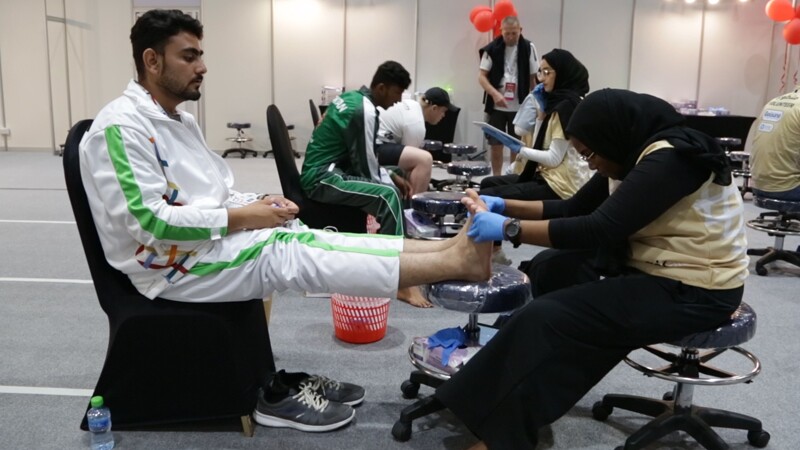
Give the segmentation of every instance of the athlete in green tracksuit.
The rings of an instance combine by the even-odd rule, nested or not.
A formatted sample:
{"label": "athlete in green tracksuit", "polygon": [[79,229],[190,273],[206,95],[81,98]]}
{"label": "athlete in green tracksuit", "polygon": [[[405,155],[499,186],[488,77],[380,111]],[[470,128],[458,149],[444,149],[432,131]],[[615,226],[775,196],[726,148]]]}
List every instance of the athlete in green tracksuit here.
{"label": "athlete in green tracksuit", "polygon": [[381,226],[380,234],[403,235],[402,205],[400,194],[393,184],[406,182],[400,177],[392,176],[379,166],[374,150],[374,145],[379,125],[377,106],[387,108],[401,100],[402,92],[411,84],[409,74],[399,63],[388,61],[378,68],[369,89],[363,87],[359,90],[346,92],[334,99],[329,106],[321,123],[315,130],[307,147],[301,174],[301,183],[304,190],[311,199],[324,203],[356,207],[376,217]]}

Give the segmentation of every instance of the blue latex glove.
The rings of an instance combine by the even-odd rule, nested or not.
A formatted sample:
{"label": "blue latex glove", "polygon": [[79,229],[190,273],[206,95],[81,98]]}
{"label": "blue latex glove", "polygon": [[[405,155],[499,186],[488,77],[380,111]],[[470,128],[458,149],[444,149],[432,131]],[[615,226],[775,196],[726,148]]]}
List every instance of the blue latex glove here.
{"label": "blue latex glove", "polygon": [[506,204],[504,199],[498,197],[486,195],[479,195],[480,199],[486,204],[490,212],[501,214],[504,212]]}
{"label": "blue latex glove", "polygon": [[462,328],[457,327],[453,328],[447,328],[438,331],[429,337],[427,341],[429,350],[436,347],[443,347],[442,356],[442,364],[446,366],[453,351],[466,342],[467,336],[465,331]]}
{"label": "blue latex glove", "polygon": [[493,128],[485,127],[484,132],[497,140],[502,144],[510,149],[513,153],[518,153],[522,145],[511,139],[505,134]]}
{"label": "blue latex glove", "polygon": [[473,221],[467,233],[468,236],[474,239],[477,243],[488,241],[500,241],[504,240],[504,224],[507,219],[504,215],[486,211],[478,213],[473,217]]}
{"label": "blue latex glove", "polygon": [[540,111],[544,111],[546,107],[546,93],[544,89],[544,83],[540,83],[535,86],[532,92],[532,94],[538,104]]}

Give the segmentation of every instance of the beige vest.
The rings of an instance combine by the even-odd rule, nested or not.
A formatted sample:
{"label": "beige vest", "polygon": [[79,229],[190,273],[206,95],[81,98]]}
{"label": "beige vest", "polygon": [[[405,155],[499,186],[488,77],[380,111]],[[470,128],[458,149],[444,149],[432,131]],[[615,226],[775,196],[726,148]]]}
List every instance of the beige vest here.
{"label": "beige vest", "polygon": [[773,99],[766,105],[757,121],[756,131],[753,139],[750,160],[750,168],[754,187],[767,192],[785,192],[800,186],[800,91],[799,87],[793,92]]}
{"label": "beige vest", "polygon": [[[680,281],[688,285],[715,290],[730,289],[742,286],[748,272],[749,259],[746,253],[747,247],[744,225],[742,200],[738,190],[732,181],[727,187],[713,184],[713,173],[698,190],[682,199],[652,222],[629,237],[630,253],[629,265],[646,273]],[[654,143],[643,151],[638,160],[651,153],[671,146],[667,141],[663,140]]]}

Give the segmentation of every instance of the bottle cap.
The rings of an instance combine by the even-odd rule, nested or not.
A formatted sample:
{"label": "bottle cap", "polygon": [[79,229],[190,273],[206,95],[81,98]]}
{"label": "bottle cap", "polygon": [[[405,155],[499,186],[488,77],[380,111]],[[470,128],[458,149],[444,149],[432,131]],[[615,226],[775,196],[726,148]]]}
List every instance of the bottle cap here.
{"label": "bottle cap", "polygon": [[99,408],[103,406],[104,404],[104,398],[101,396],[93,396],[90,401],[91,407],[95,408]]}

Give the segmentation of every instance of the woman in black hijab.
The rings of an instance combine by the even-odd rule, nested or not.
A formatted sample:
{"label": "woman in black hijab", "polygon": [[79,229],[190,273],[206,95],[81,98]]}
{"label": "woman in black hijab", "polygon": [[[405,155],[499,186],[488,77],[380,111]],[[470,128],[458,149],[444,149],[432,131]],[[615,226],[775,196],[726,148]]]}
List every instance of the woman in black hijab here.
{"label": "woman in black hijab", "polygon": [[[520,242],[552,247],[535,257],[534,300],[516,313],[466,366],[438,389],[435,395],[482,440],[474,448],[535,449],[538,429],[560,418],[632,350],[651,344],[676,341],[690,334],[713,328],[729,318],[741,301],[748,265],[741,198],[731,179],[722,151],[709,136],[683,127],[681,118],[668,103],[651,96],[621,90],[605,89],[588,95],[576,108],[566,130],[574,147],[597,173],[571,200],[527,201],[489,199],[485,204],[474,191],[465,202],[475,217],[468,233],[477,241],[493,240],[517,229]],[[623,248],[616,275],[601,278],[595,265],[597,253]],[[519,223],[492,210],[523,220]]]}
{"label": "woman in black hijab", "polygon": [[545,107],[540,112],[541,125],[533,143],[533,148],[524,147],[512,141],[503,140],[501,136],[494,136],[515,152],[519,152],[518,163],[524,164],[524,170],[519,174],[486,177],[481,183],[481,193],[508,199],[529,200],[562,199],[571,197],[592,176],[587,166],[569,143],[564,132],[569,123],[574,109],[589,90],[588,72],[584,65],[567,50],[555,49],[542,56],[538,77],[541,82]]}

